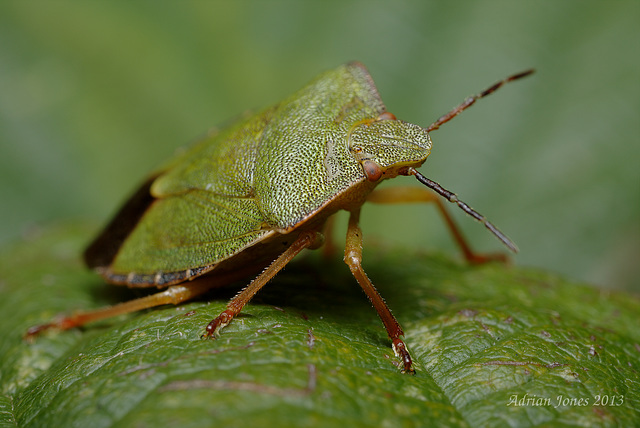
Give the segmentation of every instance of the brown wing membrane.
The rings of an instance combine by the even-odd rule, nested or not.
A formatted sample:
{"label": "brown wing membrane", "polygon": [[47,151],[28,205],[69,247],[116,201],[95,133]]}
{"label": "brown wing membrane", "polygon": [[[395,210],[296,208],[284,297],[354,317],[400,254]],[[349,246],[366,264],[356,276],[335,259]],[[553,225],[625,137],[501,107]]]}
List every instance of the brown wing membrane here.
{"label": "brown wing membrane", "polygon": [[91,268],[106,267],[110,265],[118,252],[122,244],[137,224],[147,209],[154,200],[150,193],[150,187],[158,176],[152,176],[133,194],[95,240],[87,247],[83,255],[85,263]]}

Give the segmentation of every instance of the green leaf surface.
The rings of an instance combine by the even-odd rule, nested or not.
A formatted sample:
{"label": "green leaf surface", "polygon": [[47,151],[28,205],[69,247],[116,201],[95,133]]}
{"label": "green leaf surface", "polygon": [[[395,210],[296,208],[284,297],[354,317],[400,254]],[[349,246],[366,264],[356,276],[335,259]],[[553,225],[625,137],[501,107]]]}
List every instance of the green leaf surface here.
{"label": "green leaf surface", "polygon": [[140,312],[64,332],[48,332],[28,344],[21,336],[29,326],[46,321],[60,312],[98,307],[134,297],[140,293],[107,285],[81,265],[78,254],[92,233],[86,225],[48,227],[0,253],[0,312],[4,314],[0,334],[0,427],[223,426],[459,426],[632,426],[640,424],[640,332],[637,327],[638,299],[627,294],[605,293],[540,271],[493,264],[473,268],[441,256],[371,247],[365,253],[364,267],[404,327],[416,367],[416,375],[401,374],[380,320],[338,256],[329,261],[312,252],[296,261],[267,286],[223,332],[220,340],[201,340],[205,325],[223,309],[235,288],[216,291],[206,300]]}

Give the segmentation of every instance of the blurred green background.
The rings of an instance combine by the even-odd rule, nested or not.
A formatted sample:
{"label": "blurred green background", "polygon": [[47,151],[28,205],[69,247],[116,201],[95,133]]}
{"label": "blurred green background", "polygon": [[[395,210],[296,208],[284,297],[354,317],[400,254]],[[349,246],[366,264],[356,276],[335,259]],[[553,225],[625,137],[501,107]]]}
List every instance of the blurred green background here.
{"label": "blurred green background", "polygon": [[[533,66],[538,70],[534,76],[503,88],[433,134],[434,148],[421,172],[453,191],[506,232],[522,249],[515,263],[552,270],[606,288],[640,289],[640,55],[640,1],[547,0],[526,2],[500,1],[183,1],[70,1],[30,2],[0,1],[0,244],[6,244],[40,225],[60,220],[104,222],[147,173],[173,153],[174,149],[246,110],[268,106],[295,91],[321,71],[355,59],[367,65],[389,110],[402,119],[426,126],[466,96],[479,91],[507,75]],[[432,206],[368,207],[363,212],[364,239],[452,253],[456,250]],[[494,251],[501,247],[485,230],[458,212],[454,214],[476,248]],[[384,185],[414,184],[408,177]]]}

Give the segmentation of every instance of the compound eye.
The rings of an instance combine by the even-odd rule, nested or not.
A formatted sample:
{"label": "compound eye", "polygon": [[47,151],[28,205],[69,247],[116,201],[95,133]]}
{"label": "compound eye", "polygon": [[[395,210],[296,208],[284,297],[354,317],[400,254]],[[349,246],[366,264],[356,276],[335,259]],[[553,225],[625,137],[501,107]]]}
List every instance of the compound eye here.
{"label": "compound eye", "polygon": [[362,164],[365,174],[368,180],[374,182],[378,181],[381,177],[383,172],[380,166],[374,162],[370,160],[365,160]]}
{"label": "compound eye", "polygon": [[387,120],[397,120],[396,116],[392,113],[388,112],[383,112],[385,113],[380,114],[377,119],[378,121]]}

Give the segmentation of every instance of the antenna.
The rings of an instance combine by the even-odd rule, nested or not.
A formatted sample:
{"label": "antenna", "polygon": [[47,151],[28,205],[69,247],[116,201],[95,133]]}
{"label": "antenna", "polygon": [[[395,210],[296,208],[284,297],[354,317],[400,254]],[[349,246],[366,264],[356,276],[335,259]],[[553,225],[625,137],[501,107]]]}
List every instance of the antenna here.
{"label": "antenna", "polygon": [[494,84],[480,93],[467,98],[459,105],[438,119],[425,130],[429,132],[437,130],[440,126],[449,121],[462,112],[471,106],[478,100],[494,92],[506,83],[523,78],[530,75],[534,72],[534,69],[530,69],[510,76]]}
{"label": "antenna", "polygon": [[474,210],[464,202],[458,199],[456,194],[442,187],[441,185],[419,173],[415,168],[411,167],[408,170],[408,174],[414,175],[420,182],[428,187],[451,202],[456,204],[466,213],[481,223],[490,231],[510,250],[515,253],[519,252],[517,246],[504,234],[495,226],[491,223],[482,215]]}

